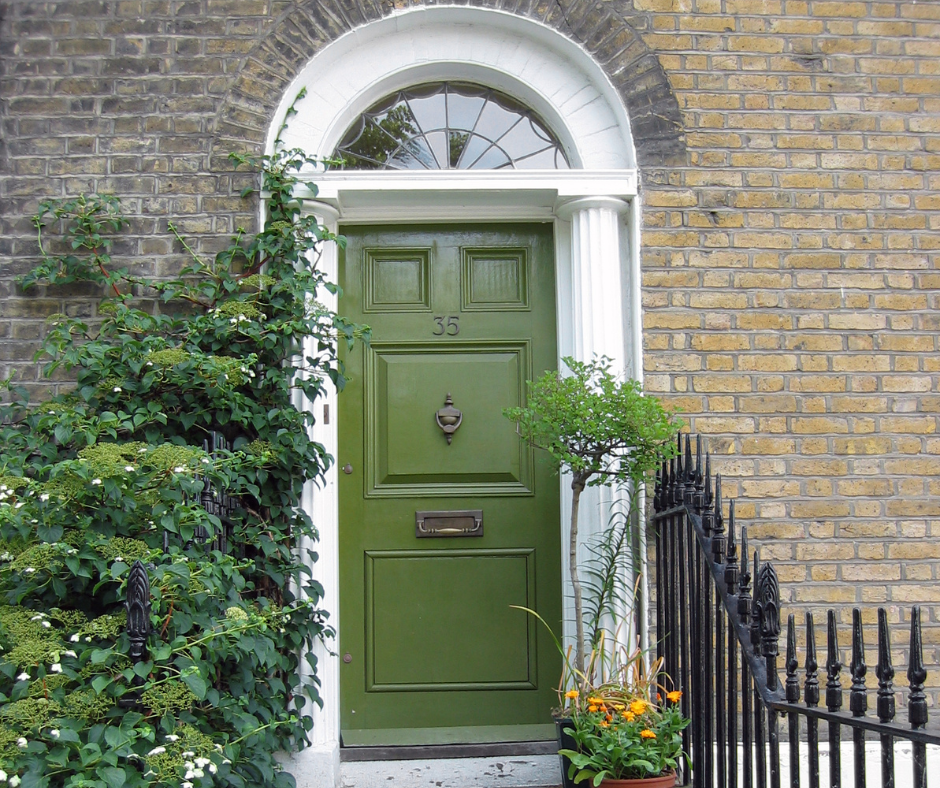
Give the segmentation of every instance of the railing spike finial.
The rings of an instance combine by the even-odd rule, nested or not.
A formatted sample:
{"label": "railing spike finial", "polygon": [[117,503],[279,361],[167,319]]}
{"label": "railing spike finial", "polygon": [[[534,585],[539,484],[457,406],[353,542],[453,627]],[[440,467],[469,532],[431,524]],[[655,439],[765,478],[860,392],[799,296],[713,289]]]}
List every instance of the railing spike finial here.
{"label": "railing spike finial", "polygon": [[703,472],[703,440],[701,435],[696,435],[696,448],[694,465],[693,484],[693,507],[698,511],[703,511],[707,504],[705,488],[706,481]]}
{"label": "railing spike finial", "polygon": [[771,690],[776,690],[777,684],[776,658],[779,653],[780,617],[779,584],[777,575],[772,563],[768,561],[760,567],[755,588],[753,609],[756,614],[760,638],[760,653],[765,657],[768,685]]}
{"label": "railing spike finial", "polygon": [[[735,536],[734,499],[730,499],[729,504],[728,533],[727,548],[727,560],[725,566],[724,579],[726,584],[727,594],[734,596],[737,592],[738,570],[737,545]],[[720,475],[716,481],[718,494],[720,495]]]}
{"label": "railing spike finial", "polygon": [[865,679],[867,668],[865,661],[862,620],[860,608],[853,608],[852,659],[850,665],[850,671],[852,678],[852,683],[850,691],[850,709],[853,715],[857,717],[864,716],[867,709],[867,701]]}
{"label": "railing spike finial", "polygon": [[890,644],[887,617],[884,607],[878,609],[878,661],[876,667],[876,675],[879,681],[879,688],[877,692],[876,709],[880,722],[889,722],[893,720],[896,712],[893,685],[895,671],[891,663]]}
{"label": "railing spike finial", "polygon": [[747,534],[747,529],[745,525],[742,529],[742,545],[741,560],[740,583],[738,593],[738,617],[739,621],[742,625],[749,626],[750,620],[750,582],[751,578],[749,566]]}
{"label": "railing spike finial", "polygon": [[677,455],[669,459],[670,472],[669,470],[668,503],[667,508],[674,505],[681,500],[681,457]]}
{"label": "railing spike finial", "polygon": [[721,499],[721,478],[719,473],[716,477],[716,506],[713,517],[712,553],[715,564],[719,565],[725,563],[726,541],[726,537],[724,525],[724,520],[720,513]]}
{"label": "railing spike finial", "polygon": [[828,711],[838,711],[842,705],[842,691],[840,677],[842,666],[838,642],[838,636],[835,612],[832,608],[827,611],[827,657],[826,666],[827,674],[826,697],[826,703]]}
{"label": "railing spike finial", "polygon": [[696,505],[700,503],[703,532],[708,535],[715,529],[716,517],[710,467],[710,455],[706,452],[704,464],[704,474],[699,476],[696,492]]}
{"label": "railing spike finial", "polygon": [[818,705],[820,697],[819,683],[817,676],[818,665],[816,651],[816,642],[813,615],[811,611],[806,611],[806,652],[804,668],[806,675],[804,686],[804,702],[807,706],[814,707]]}
{"label": "railing spike finial", "polygon": [[910,692],[908,704],[909,709],[909,720],[912,728],[917,729],[925,727],[928,717],[926,695],[924,691],[924,685],[927,675],[923,660],[920,606],[913,606],[911,616],[910,654],[907,674],[910,686]]}
{"label": "railing spike finial", "polygon": [[661,511],[663,507],[662,507],[661,502],[663,487],[664,467],[665,463],[662,463],[660,467],[656,471],[654,484],[653,505],[655,511]]}
{"label": "railing spike finial", "polygon": [[[721,476],[720,472],[715,474],[714,499],[715,519],[719,531],[724,523],[722,489]],[[710,471],[710,464],[708,464],[709,469]],[[710,462],[710,454],[708,458]]]}
{"label": "railing spike finial", "polygon": [[759,592],[758,582],[760,570],[759,563],[759,548],[755,547],[753,553],[753,566],[752,581],[754,585],[749,628],[750,639],[755,655],[759,656],[761,652],[760,611],[758,604]]}
{"label": "railing spike finial", "polygon": [[800,693],[799,680],[797,676],[798,664],[796,649],[795,616],[791,612],[788,616],[787,625],[787,642],[785,668],[786,672],[785,695],[788,703],[799,703]]}

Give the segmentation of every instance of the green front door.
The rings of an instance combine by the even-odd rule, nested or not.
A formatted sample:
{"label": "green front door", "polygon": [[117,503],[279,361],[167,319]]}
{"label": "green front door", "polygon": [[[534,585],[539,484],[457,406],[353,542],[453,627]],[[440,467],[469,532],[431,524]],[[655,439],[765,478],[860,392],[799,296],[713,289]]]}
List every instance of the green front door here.
{"label": "green front door", "polygon": [[372,343],[345,354],[349,383],[339,398],[340,579],[341,726],[345,746],[511,741],[551,738],[549,710],[556,704],[561,659],[544,628],[514,605],[535,609],[561,631],[559,480],[545,460],[521,442],[501,410],[524,402],[526,380],[556,366],[555,297],[552,227],[546,224],[496,226],[343,227],[349,243],[340,259],[341,311],[351,319],[372,326]]}

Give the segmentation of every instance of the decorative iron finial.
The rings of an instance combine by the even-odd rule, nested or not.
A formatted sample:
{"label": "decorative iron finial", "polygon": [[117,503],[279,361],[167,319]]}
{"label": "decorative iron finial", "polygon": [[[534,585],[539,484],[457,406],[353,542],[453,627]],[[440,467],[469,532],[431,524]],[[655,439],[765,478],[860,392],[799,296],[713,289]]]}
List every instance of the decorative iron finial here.
{"label": "decorative iron finial", "polygon": [[853,608],[853,617],[852,659],[850,665],[850,670],[852,678],[852,683],[850,691],[850,709],[853,715],[857,717],[864,716],[867,709],[867,702],[865,680],[867,669],[864,659],[864,653],[863,630],[861,618],[861,611],[857,608]]}
{"label": "decorative iron finial", "polygon": [[741,563],[740,582],[738,594],[738,618],[741,623],[749,626],[750,616],[750,583],[751,577],[749,567],[747,536],[747,529],[745,525],[742,529],[742,544]]}
{"label": "decorative iron finial", "polygon": [[692,481],[693,485],[693,494],[692,505],[695,510],[701,512],[705,509],[706,504],[705,481],[705,477],[703,474],[703,454],[702,439],[701,435],[696,435],[696,448],[693,477]]}
{"label": "decorative iron finial", "polygon": [[787,641],[785,667],[786,674],[785,691],[786,700],[790,703],[797,703],[800,698],[800,691],[799,680],[797,676],[798,664],[796,649],[795,618],[793,614],[789,614],[787,622]]}
{"label": "decorative iron finial", "polygon": [[834,610],[829,609],[827,613],[827,658],[826,667],[827,671],[826,702],[828,711],[838,711],[842,705],[842,691],[840,679],[840,675],[842,668],[838,643],[837,623]]}
{"label": "decorative iron finial", "polygon": [[669,463],[670,469],[669,473],[668,500],[668,507],[673,506],[682,501],[681,459],[678,455],[669,459]]}
{"label": "decorative iron finial", "polygon": [[760,590],[758,585],[760,576],[759,555],[759,548],[755,547],[753,554],[753,581],[754,585],[752,602],[751,607],[751,617],[749,629],[750,639],[755,655],[761,655],[761,611],[758,603]]}
{"label": "decorative iron finial", "polygon": [[660,468],[656,471],[654,487],[653,502],[654,511],[662,511],[664,507],[662,505],[662,499],[664,483],[664,477],[666,472],[665,467],[665,462],[662,462]]}
{"label": "decorative iron finial", "polygon": [[685,440],[685,455],[683,463],[685,482],[683,502],[690,505],[694,505],[694,500],[696,480],[696,471],[693,465],[691,443],[691,436],[686,433]]}
{"label": "decorative iron finial", "polygon": [[771,691],[777,688],[776,660],[779,652],[778,641],[780,633],[779,586],[777,575],[771,562],[767,561],[760,567],[754,595],[754,610],[757,614],[760,636],[761,652],[766,659],[768,684]]}
{"label": "decorative iron finial", "polygon": [[721,492],[721,478],[719,473],[715,478],[716,492],[715,497],[716,505],[714,519],[714,527],[712,537],[712,552],[714,560],[716,564],[721,564],[725,561],[726,543],[726,537],[724,525],[724,519],[721,515],[720,507],[722,499]]}
{"label": "decorative iron finial", "polygon": [[[734,596],[737,592],[738,568],[737,547],[735,535],[734,499],[730,499],[729,506],[727,552],[727,560],[725,566],[724,578],[728,594]],[[720,512],[720,474],[716,481],[716,511]]]}
{"label": "decorative iron finial", "polygon": [[146,647],[146,642],[151,631],[150,616],[151,605],[150,584],[148,573],[142,562],[138,559],[134,563],[130,571],[127,584],[127,596],[125,604],[127,613],[126,631],[130,640],[130,659],[135,663],[145,660],[147,652]]}
{"label": "decorative iron finial", "polygon": [[908,706],[910,726],[916,730],[925,727],[928,717],[926,696],[924,692],[924,685],[927,675],[923,660],[920,606],[913,606],[911,616],[910,655],[907,674],[910,686],[910,692]]}
{"label": "decorative iron finial", "polygon": [[807,706],[813,707],[818,706],[820,698],[820,692],[817,674],[818,665],[817,661],[814,622],[812,611],[806,611],[806,654],[804,667],[806,676],[804,686],[804,701]]}
{"label": "decorative iron finial", "polygon": [[876,675],[879,681],[876,704],[877,714],[881,722],[889,722],[893,720],[896,712],[893,685],[895,671],[891,663],[890,645],[887,618],[885,608],[878,608],[878,659],[876,667]]}

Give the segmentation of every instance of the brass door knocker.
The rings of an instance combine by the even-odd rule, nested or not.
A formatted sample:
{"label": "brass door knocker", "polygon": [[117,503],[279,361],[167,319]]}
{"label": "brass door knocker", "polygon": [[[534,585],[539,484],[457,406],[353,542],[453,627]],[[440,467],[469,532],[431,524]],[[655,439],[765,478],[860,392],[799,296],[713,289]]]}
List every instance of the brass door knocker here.
{"label": "brass door knocker", "polygon": [[459,427],[462,421],[463,415],[461,411],[453,406],[453,401],[450,393],[448,393],[445,399],[444,406],[435,413],[435,419],[437,424],[445,434],[448,445],[452,442],[453,434]]}

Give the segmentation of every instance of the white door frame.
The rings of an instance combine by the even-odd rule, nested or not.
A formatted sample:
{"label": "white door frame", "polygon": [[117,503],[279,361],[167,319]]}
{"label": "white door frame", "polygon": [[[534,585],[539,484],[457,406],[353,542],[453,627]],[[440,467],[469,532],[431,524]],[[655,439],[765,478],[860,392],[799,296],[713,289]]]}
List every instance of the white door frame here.
{"label": "white door frame", "polygon": [[[316,181],[319,193],[299,191],[309,209],[332,231],[341,223],[550,221],[554,223],[559,362],[564,355],[587,360],[596,354],[609,356],[623,373],[642,381],[638,177],[626,111],[600,67],[575,44],[544,25],[494,10],[436,6],[396,14],[345,35],[316,55],[286,93],[269,136],[269,152],[285,112],[302,86],[308,97],[296,104],[297,113],[281,136],[286,147],[297,147],[328,157],[351,122],[376,101],[393,91],[428,80],[467,79],[507,92],[530,106],[547,122],[563,146],[573,169],[544,171],[312,171],[301,179]],[[337,468],[344,463],[336,426],[337,394],[331,389],[313,405],[298,397],[297,406],[313,409],[317,420],[310,433],[336,460],[320,487],[308,482],[301,503],[320,533],[314,548],[320,557],[312,571],[324,589],[323,605],[330,613],[330,623],[339,631],[339,596]],[[289,766],[301,788],[335,787],[339,779],[339,658],[326,644],[315,648],[323,709],[313,706],[312,746],[291,758]],[[587,536],[603,527],[610,500],[603,487],[582,497],[582,529]],[[561,479],[559,537],[565,545],[571,486]],[[317,261],[329,280],[337,281],[336,246],[326,245]],[[562,576],[565,580],[564,635],[570,641],[573,627],[567,578],[567,551],[563,551]],[[334,297],[320,293],[327,306],[343,311]]]}

